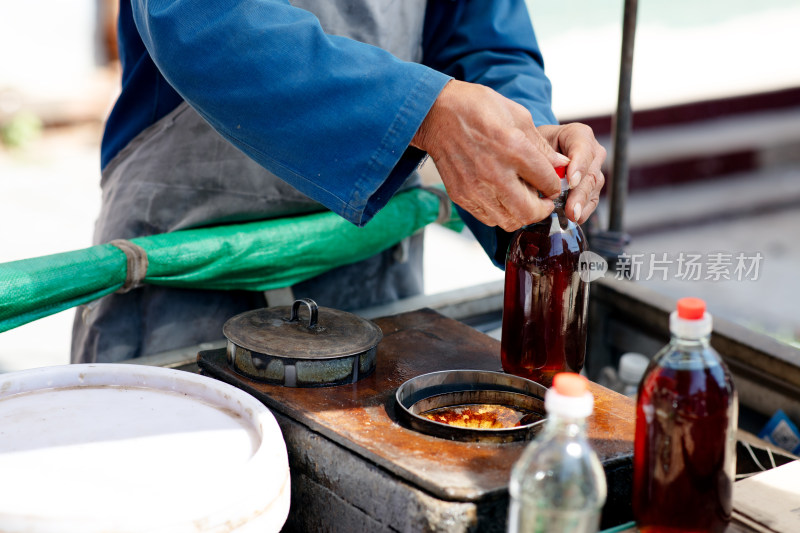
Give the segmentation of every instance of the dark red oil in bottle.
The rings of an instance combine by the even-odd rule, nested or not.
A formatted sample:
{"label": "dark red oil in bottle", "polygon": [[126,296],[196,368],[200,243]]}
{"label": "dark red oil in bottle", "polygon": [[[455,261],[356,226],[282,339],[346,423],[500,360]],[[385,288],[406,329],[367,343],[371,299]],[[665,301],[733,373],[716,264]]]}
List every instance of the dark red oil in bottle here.
{"label": "dark red oil in bottle", "polygon": [[639,530],[643,532],[724,532],[730,520],[732,508],[732,486],[735,473],[735,437],[737,402],[730,377],[724,366],[712,357],[689,360],[674,351],[659,360],[644,377],[639,389],[634,456],[633,508]]}
{"label": "dark red oil in bottle", "polygon": [[501,360],[504,371],[530,379],[549,387],[555,374],[564,371],[579,372],[584,364],[586,340],[588,293],[588,283],[582,280],[579,271],[579,256],[586,248],[585,238],[579,226],[565,218],[564,209],[567,193],[563,192],[551,216],[542,222],[521,228],[513,238],[507,253],[501,345]]}

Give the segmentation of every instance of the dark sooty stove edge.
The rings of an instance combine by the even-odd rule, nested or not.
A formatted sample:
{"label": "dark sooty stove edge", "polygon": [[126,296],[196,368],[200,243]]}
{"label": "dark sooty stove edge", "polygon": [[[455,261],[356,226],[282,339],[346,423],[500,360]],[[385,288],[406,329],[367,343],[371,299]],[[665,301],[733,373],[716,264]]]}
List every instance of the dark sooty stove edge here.
{"label": "dark sooty stove edge", "polygon": [[[356,530],[367,531],[442,531],[441,524],[447,523],[448,531],[505,532],[509,501],[507,491],[499,492],[495,498],[487,498],[478,502],[447,501],[430,494],[422,489],[394,476],[378,465],[363,460],[350,467],[355,468],[354,472],[349,472],[346,480],[337,479],[333,484],[324,474],[325,469],[334,464],[338,466],[344,459],[330,456],[337,454],[353,455],[349,450],[311,430],[305,425],[277,412],[276,416],[289,441],[308,440],[313,434],[324,441],[315,444],[326,458],[325,465],[317,463],[309,465],[304,456],[310,446],[306,444],[295,442],[293,448],[303,447],[292,465],[293,483],[296,479],[300,484],[297,490],[304,491],[303,483],[311,483],[323,489],[336,504],[350,508],[341,511],[347,514],[359,513],[370,521],[371,526],[361,526]],[[630,466],[620,461],[613,466],[606,466],[608,479],[623,483],[622,491],[609,488],[609,499],[604,507],[601,528],[606,529],[632,520],[630,500],[631,475]],[[430,527],[419,527],[419,522],[408,524],[406,516],[401,516],[402,524],[391,523],[391,512],[383,512],[386,507],[395,508],[398,498],[407,500],[403,508],[403,514],[420,515],[421,520],[440,519]],[[354,501],[358,495],[364,496],[364,490],[352,494],[353,477],[365,473],[374,472],[367,483],[358,478],[359,485],[365,483],[382,496],[369,502]],[[293,522],[301,526],[290,531],[305,531],[317,529],[302,528],[304,518],[295,516]],[[390,491],[375,486],[387,483],[392,487]],[[344,527],[332,529],[338,531],[352,531],[357,529]],[[330,524],[327,514],[320,523]],[[315,497],[304,492],[303,496]],[[431,497],[433,502],[423,500]],[[389,524],[381,519],[390,519]],[[321,478],[318,469],[324,473]],[[293,484],[293,497],[296,490]]]}
{"label": "dark sooty stove edge", "polygon": [[[359,457],[353,460],[351,451],[314,432],[302,424],[279,413],[275,415],[293,449],[297,449],[296,466],[292,471],[293,481],[299,481],[298,491],[303,491],[308,482],[323,489],[324,493],[302,495],[310,497],[326,497],[333,506],[332,512],[340,511],[345,515],[356,512],[371,520],[368,524],[353,528],[335,526],[331,531],[393,532],[400,531],[451,531],[456,532],[479,531],[504,531],[508,501],[504,494],[497,499],[478,502],[448,501],[437,497],[376,465]],[[305,515],[292,520],[301,524],[300,531],[318,530],[321,522],[331,529],[330,516],[326,515],[312,527],[302,527],[308,525]],[[308,462],[308,451],[316,447],[316,456],[323,456],[323,461]],[[336,469],[335,476],[325,475],[328,468]],[[353,461],[344,472],[340,465]]]}

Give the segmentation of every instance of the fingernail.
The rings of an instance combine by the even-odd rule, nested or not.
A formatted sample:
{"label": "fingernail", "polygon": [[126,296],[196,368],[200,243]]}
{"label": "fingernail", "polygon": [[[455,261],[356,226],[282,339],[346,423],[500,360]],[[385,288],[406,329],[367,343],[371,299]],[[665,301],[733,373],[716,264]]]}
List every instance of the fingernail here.
{"label": "fingernail", "polygon": [[574,188],[577,187],[581,180],[581,175],[579,171],[576,171],[576,172],[572,174],[569,180],[570,188]]}
{"label": "fingernail", "polygon": [[581,214],[582,210],[582,207],[580,203],[576,203],[573,209],[574,218],[576,222],[580,219]]}
{"label": "fingernail", "polygon": [[571,161],[568,157],[562,154],[556,152],[557,158],[558,160],[566,165],[567,164]]}

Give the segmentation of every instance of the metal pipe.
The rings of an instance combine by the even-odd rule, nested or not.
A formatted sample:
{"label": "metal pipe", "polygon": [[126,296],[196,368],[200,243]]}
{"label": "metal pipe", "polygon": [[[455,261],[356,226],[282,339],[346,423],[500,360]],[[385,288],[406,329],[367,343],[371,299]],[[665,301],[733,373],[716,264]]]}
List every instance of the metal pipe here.
{"label": "metal pipe", "polygon": [[612,120],[613,155],[611,166],[611,180],[609,192],[609,231],[622,233],[623,229],[623,216],[628,186],[628,142],[630,137],[632,124],[632,112],[630,99],[632,79],[632,70],[638,0],[625,0],[624,7],[622,43],[617,108]]}

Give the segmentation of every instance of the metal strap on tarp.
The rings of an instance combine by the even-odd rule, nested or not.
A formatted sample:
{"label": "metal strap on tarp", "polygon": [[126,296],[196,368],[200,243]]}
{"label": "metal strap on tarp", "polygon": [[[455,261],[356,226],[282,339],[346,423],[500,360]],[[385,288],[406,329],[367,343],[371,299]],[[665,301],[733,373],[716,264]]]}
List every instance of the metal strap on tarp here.
{"label": "metal strap on tarp", "polygon": [[121,250],[126,255],[127,267],[126,278],[122,287],[115,292],[123,294],[141,286],[146,276],[149,262],[147,254],[145,250],[136,244],[130,241],[122,239],[117,239],[109,242],[109,244],[114,246]]}

